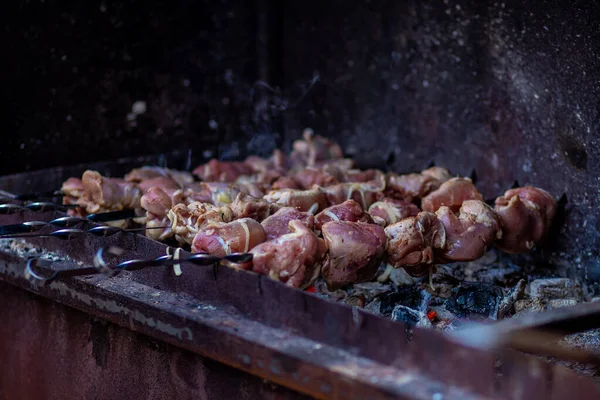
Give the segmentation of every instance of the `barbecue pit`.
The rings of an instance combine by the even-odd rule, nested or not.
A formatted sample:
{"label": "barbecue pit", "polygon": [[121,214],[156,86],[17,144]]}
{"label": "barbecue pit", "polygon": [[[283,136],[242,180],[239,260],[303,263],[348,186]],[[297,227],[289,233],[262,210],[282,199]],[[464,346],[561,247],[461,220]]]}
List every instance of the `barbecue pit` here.
{"label": "barbecue pit", "polygon": [[[485,196],[497,196],[515,180],[536,184],[567,198],[561,229],[548,246],[528,257],[487,259],[484,263],[457,266],[467,278],[481,284],[506,279],[514,287],[522,277],[537,289],[550,283],[539,280],[561,277],[568,292],[517,301],[523,309],[546,308],[590,300],[596,295],[597,239],[595,228],[595,173],[594,111],[578,104],[592,104],[595,92],[580,82],[581,71],[595,77],[595,61],[582,48],[588,13],[574,5],[566,15],[558,4],[547,5],[543,12],[529,4],[455,4],[445,7],[378,5],[368,14],[366,9],[328,11],[258,2],[259,27],[271,27],[274,20],[294,21],[295,15],[311,22],[312,28],[283,26],[260,41],[255,77],[285,89],[285,93],[262,93],[262,103],[237,84],[253,80],[240,78],[236,63],[213,60],[219,73],[202,71],[207,80],[213,79],[215,90],[183,89],[185,100],[170,96],[186,87],[184,72],[172,72],[173,83],[161,86],[150,102],[150,110],[167,109],[175,114],[159,116],[149,111],[136,128],[105,115],[103,133],[121,129],[133,138],[105,141],[108,158],[152,152],[157,144],[140,144],[150,128],[161,143],[159,129],[178,129],[169,118],[203,122],[199,138],[189,139],[193,124],[181,129],[181,153],[152,159],[96,164],[97,168],[115,177],[146,162],[182,168],[199,163],[205,150],[222,158],[267,151],[272,144],[285,147],[307,126],[336,139],[365,167],[376,166],[403,172],[425,168],[431,160],[467,177],[474,170]],[[14,244],[6,248],[3,280],[109,321],[210,358],[312,396],[348,398],[349,393],[365,396],[446,397],[517,397],[516,392],[559,398],[565,393],[597,394],[595,385],[556,368],[501,349],[499,363],[490,351],[473,351],[431,331],[412,328],[313,295],[295,292],[262,278],[221,267],[215,279],[211,268],[184,269],[185,282],[176,281],[162,269],[144,270],[113,278],[74,278],[37,288],[22,278],[27,252]],[[126,259],[163,256],[165,248],[133,234],[125,244],[122,237],[60,241],[39,238],[34,243],[88,265],[98,248],[118,243],[134,250]],[[56,189],[64,179],[92,166],[98,156],[81,151],[84,166],[18,174],[3,178],[1,188],[14,194]],[[36,113],[21,129],[26,159],[32,168],[64,164],[66,149],[82,132],[60,120],[63,141],[54,147],[30,145],[25,139],[44,116]],[[216,20],[251,20],[256,14],[233,2],[213,9]],[[193,96],[201,92],[215,98],[215,117],[186,115],[183,110],[214,102]],[[25,212],[2,217],[2,224],[42,218],[49,220],[62,214]],[[225,43],[238,43],[226,49],[233,58],[241,43],[218,35],[222,28],[212,27],[214,49]],[[354,30],[341,30],[342,41],[322,41],[334,26],[354,26]],[[53,307],[54,318],[75,319],[71,310]],[[438,277],[434,284],[458,291],[456,283]],[[298,62],[314,53],[327,55],[327,61]],[[225,106],[223,98],[239,99],[237,111]],[[22,293],[7,288],[11,302],[22,301]],[[211,309],[212,321],[197,317],[204,306]],[[82,148],[91,149],[100,136],[82,140]],[[23,163],[16,160],[5,172],[25,170]],[[376,140],[364,140],[368,132],[386,132]],[[109,74],[102,82],[116,84],[121,79]],[[8,320],[17,328],[26,324],[14,317]],[[286,97],[294,107],[284,107],[278,102]],[[244,380],[246,386],[259,387],[259,381]],[[224,117],[238,111],[236,123]],[[556,42],[548,31],[566,39]],[[300,343],[299,348],[285,347],[288,342]],[[69,114],[78,121],[76,107]],[[109,349],[106,363],[114,363]],[[74,61],[83,72],[84,61]],[[185,18],[174,10],[170,17]],[[374,50],[363,54],[360,46]],[[266,102],[270,112],[258,107]]]}

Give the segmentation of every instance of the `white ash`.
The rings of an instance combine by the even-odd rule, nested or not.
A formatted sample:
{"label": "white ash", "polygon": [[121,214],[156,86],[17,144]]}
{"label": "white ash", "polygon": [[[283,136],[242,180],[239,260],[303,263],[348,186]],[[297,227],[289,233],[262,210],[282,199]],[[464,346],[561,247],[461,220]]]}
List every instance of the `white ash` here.
{"label": "white ash", "polygon": [[548,301],[546,305],[548,310],[549,309],[554,309],[559,308],[570,307],[578,304],[578,300],[573,298],[566,298],[564,299],[552,299]]}
{"label": "white ash", "polygon": [[546,279],[539,279],[535,280],[530,283],[530,296],[533,298],[540,298],[541,300],[563,298],[573,298],[579,301],[583,300],[583,291],[580,285],[576,282],[570,279],[564,278],[548,278]]}
{"label": "white ash", "polygon": [[69,259],[63,255],[43,249],[25,241],[22,239],[0,239],[0,251],[14,254],[23,259],[35,258],[39,258],[55,262],[67,261]]}

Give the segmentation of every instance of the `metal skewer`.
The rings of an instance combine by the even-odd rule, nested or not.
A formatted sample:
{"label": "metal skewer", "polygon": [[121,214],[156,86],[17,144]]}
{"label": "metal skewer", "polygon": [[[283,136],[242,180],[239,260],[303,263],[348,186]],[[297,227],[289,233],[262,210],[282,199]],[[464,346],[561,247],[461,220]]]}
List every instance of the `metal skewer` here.
{"label": "metal skewer", "polygon": [[[129,260],[113,265],[108,264],[104,259],[105,252],[115,255],[119,255],[123,253],[122,249],[112,247],[107,249],[103,248],[98,251],[94,258],[94,267],[72,268],[60,270],[54,270],[50,268],[52,262],[44,259],[34,258],[28,260],[25,271],[25,278],[31,282],[46,285],[59,278],[101,274],[111,277],[115,276],[123,271],[135,271],[147,268],[160,267],[168,267],[182,263],[190,263],[198,266],[217,265],[223,261],[227,261],[231,263],[238,264],[246,263],[252,261],[252,253],[236,253],[221,257],[216,256],[204,253],[196,253],[186,258],[180,259],[176,259],[171,255],[162,256],[155,259],[145,260]],[[47,274],[43,275],[36,271],[35,268],[44,270]]]}
{"label": "metal skewer", "polygon": [[46,226],[55,226],[65,228],[75,226],[81,223],[98,222],[105,222],[121,220],[135,217],[135,213],[134,210],[124,210],[122,211],[118,211],[96,214],[92,214],[84,218],[71,216],[62,217],[49,221],[29,221],[17,224],[12,224],[0,226],[0,236],[24,233],[30,233],[35,232]]}
{"label": "metal skewer", "polygon": [[104,237],[113,235],[119,233],[132,233],[155,229],[165,229],[170,227],[168,226],[146,227],[126,229],[109,226],[98,226],[87,230],[71,228],[60,229],[52,232],[39,234],[37,233],[19,233],[3,235],[0,235],[0,239],[25,238],[34,238],[51,237],[63,240],[70,240],[82,234],[91,234]]}

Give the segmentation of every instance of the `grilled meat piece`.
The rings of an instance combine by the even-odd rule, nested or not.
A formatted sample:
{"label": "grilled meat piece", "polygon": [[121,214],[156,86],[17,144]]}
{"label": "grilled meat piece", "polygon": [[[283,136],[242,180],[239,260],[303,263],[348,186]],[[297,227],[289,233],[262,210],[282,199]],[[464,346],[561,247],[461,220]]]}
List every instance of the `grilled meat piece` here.
{"label": "grilled meat piece", "polygon": [[[320,161],[315,163],[314,167],[326,169],[330,171],[333,168],[338,171],[343,172],[355,168],[354,160],[347,158],[340,158],[338,159],[333,159]],[[343,178],[338,178],[341,179]]]}
{"label": "grilled meat piece", "polygon": [[374,203],[368,209],[369,213],[376,221],[378,217],[383,226],[393,224],[405,218],[418,215],[421,210],[414,204],[406,201],[387,197]]}
{"label": "grilled meat piece", "polygon": [[233,213],[229,207],[217,207],[209,203],[193,202],[189,204],[178,204],[173,206],[169,211],[167,215],[170,222],[172,232],[180,243],[192,244],[193,239],[198,232],[213,223],[227,223],[233,221]]}
{"label": "grilled meat piece", "polygon": [[421,202],[421,209],[424,211],[435,212],[442,206],[447,206],[454,212],[458,212],[463,202],[467,200],[483,200],[483,197],[469,178],[453,178],[443,183],[442,183],[440,187],[423,198]]}
{"label": "grilled meat piece", "polygon": [[208,163],[198,166],[193,170],[193,174],[199,176],[203,181],[210,182],[226,182],[230,183],[235,182],[241,175],[251,175],[253,171],[247,164],[237,161],[219,161],[216,159],[211,159]]}
{"label": "grilled meat piece", "polygon": [[327,187],[321,188],[321,189],[325,194],[327,199],[327,203],[331,206],[343,203],[345,201],[351,199],[357,202],[365,211],[373,203],[383,198],[382,187],[372,182],[366,182],[362,183],[342,183]]}
{"label": "grilled meat piece", "polygon": [[502,232],[499,219],[494,210],[481,200],[468,200],[463,202],[458,215],[451,211],[449,207],[443,206],[436,211],[436,215],[444,227],[446,234],[446,238],[445,247],[436,253],[436,258],[446,261],[472,261],[481,257],[485,254],[488,245],[502,237]]}
{"label": "grilled meat piece", "polygon": [[312,167],[308,167],[298,171],[294,176],[294,180],[298,183],[300,187],[306,190],[311,189],[313,185],[324,186],[330,186],[339,182],[337,178],[325,169],[321,169]]}
{"label": "grilled meat piece", "polygon": [[276,213],[282,206],[268,201],[262,198],[257,198],[240,192],[229,206],[233,213],[234,219],[247,218],[251,218],[259,222]]}
{"label": "grilled meat piece", "polygon": [[81,179],[72,177],[65,181],[62,185],[61,190],[64,195],[63,200],[63,204],[77,204],[77,201],[82,197],[84,192],[84,188]]}
{"label": "grilled meat piece", "polygon": [[265,241],[265,233],[263,227],[255,220],[248,218],[243,218],[227,223],[210,223],[196,234],[192,243],[192,252],[205,252],[211,255],[222,257],[229,254],[241,252],[247,252]]}
{"label": "grilled meat piece", "polygon": [[342,182],[354,183],[375,182],[383,182],[384,186],[386,181],[386,176],[382,171],[374,169],[363,170],[357,169],[351,169],[342,172]]}
{"label": "grilled meat piece", "polygon": [[290,220],[289,225],[289,233],[272,240],[260,244],[251,250],[253,254],[252,268],[255,272],[269,276],[271,279],[278,280],[292,287],[305,287],[311,284],[318,276],[320,269],[319,264],[325,250],[323,241],[318,239],[316,235],[299,220]]}
{"label": "grilled meat piece", "polygon": [[[147,211],[146,216],[146,228],[154,228],[146,230],[146,236],[156,240],[164,240],[172,235],[171,225],[167,216],[169,211],[173,206],[173,199],[163,190],[157,187],[151,187],[141,198],[141,207]],[[159,229],[153,229],[162,226],[166,226],[169,228]],[[178,193],[182,193],[179,189]]]}
{"label": "grilled meat piece", "polygon": [[[374,179],[363,182],[345,182],[320,189],[326,194],[329,206],[340,204],[347,200],[352,199],[361,205],[362,208],[366,210],[373,203],[383,198],[383,192],[386,186],[385,175],[381,174],[371,174]],[[369,176],[370,174],[359,176],[355,173],[354,177],[359,178],[364,178]]]}
{"label": "grilled meat piece", "polygon": [[385,232],[388,239],[387,255],[389,264],[396,268],[403,267],[410,274],[414,276],[419,276],[427,272],[430,264],[434,263],[434,251],[445,248],[446,244],[446,234],[444,226],[433,213],[423,211],[416,216],[412,216],[390,225],[385,228]]}
{"label": "grilled meat piece", "polygon": [[332,221],[345,221],[356,222],[373,223],[373,220],[369,214],[365,212],[360,204],[353,200],[347,200],[340,204],[328,207],[315,216],[315,228],[320,231],[325,223]]}
{"label": "grilled meat piece", "polygon": [[401,175],[394,173],[388,173],[387,178],[387,193],[389,197],[392,197],[410,202],[422,198],[431,192],[439,188],[442,183],[450,178],[449,172],[445,169],[437,167],[432,167],[421,172]]}
{"label": "grilled meat piece", "polygon": [[336,143],[314,133],[311,129],[306,129],[303,133],[303,139],[297,140],[292,144],[293,149],[290,155],[290,161],[294,164],[301,167],[310,166],[315,166],[317,162],[322,161],[343,158],[343,153],[341,147]]}
{"label": "grilled meat piece", "polygon": [[123,179],[102,177],[97,171],[87,170],[82,177],[82,184],[84,192],[78,203],[84,207],[88,213],[94,213],[106,211],[113,211],[125,209],[134,209],[140,207],[140,201],[142,193],[138,187],[133,183],[124,181]]}
{"label": "grilled meat piece", "polygon": [[386,245],[386,235],[384,229],[378,225],[359,222],[341,221],[326,222],[322,227],[322,232],[327,248],[327,252],[323,263],[322,274],[330,289],[334,290],[346,284],[367,281],[373,279],[383,259]]}
{"label": "grilled meat piece", "polygon": [[137,187],[141,190],[142,193],[146,193],[150,188],[156,187],[170,193],[170,192],[181,191],[181,185],[177,182],[171,178],[167,177],[156,177],[147,179],[137,183]]}
{"label": "grilled meat piece", "polygon": [[272,190],[289,189],[301,190],[301,185],[294,179],[290,177],[286,176],[283,176],[279,178],[272,184]]}
{"label": "grilled meat piece", "polygon": [[250,184],[215,182],[201,182],[192,184],[185,186],[184,194],[189,202],[199,202],[210,203],[217,206],[224,206],[232,203],[239,193],[246,194],[258,198],[262,197],[263,193],[256,184]]}
{"label": "grilled meat piece", "polygon": [[301,211],[310,211],[314,214],[319,211],[327,207],[327,201],[324,193],[318,188],[308,190],[299,190],[289,189],[273,190],[264,196],[265,200],[285,206],[294,207]]}
{"label": "grilled meat piece", "polygon": [[440,167],[436,167],[434,166],[421,171],[421,175],[432,177],[440,182],[440,184],[452,178],[452,177],[447,169]]}
{"label": "grilled meat piece", "polygon": [[501,221],[503,233],[501,240],[497,241],[497,246],[503,250],[512,253],[520,253],[529,251],[536,245],[543,241],[550,227],[556,213],[557,205],[556,199],[546,191],[532,186],[526,186],[508,190],[495,200],[495,210]]}
{"label": "grilled meat piece", "polygon": [[283,207],[272,215],[262,221],[261,224],[265,231],[267,241],[269,241],[284,235],[290,233],[289,226],[289,222],[293,220],[297,220],[304,224],[307,228],[312,230],[314,225],[314,215],[300,211],[292,207]]}
{"label": "grilled meat piece", "polygon": [[193,175],[188,172],[175,170],[153,166],[143,166],[143,167],[134,169],[124,176],[124,180],[138,183],[143,181],[155,178],[163,177],[172,179],[177,182],[181,186],[191,183],[194,181]]}

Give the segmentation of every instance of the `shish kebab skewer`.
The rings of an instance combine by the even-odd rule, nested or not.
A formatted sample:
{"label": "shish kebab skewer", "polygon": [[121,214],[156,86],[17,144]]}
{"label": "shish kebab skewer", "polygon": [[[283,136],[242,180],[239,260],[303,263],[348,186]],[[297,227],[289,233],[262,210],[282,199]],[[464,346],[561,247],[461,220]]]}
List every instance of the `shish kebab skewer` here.
{"label": "shish kebab skewer", "polygon": [[[327,264],[323,271],[332,286],[371,279],[371,262],[382,258],[396,268],[405,268],[412,276],[426,273],[434,264],[471,259],[482,255],[489,245],[497,244],[506,251],[523,252],[542,241],[556,208],[555,199],[540,189],[530,187],[520,188],[499,198],[494,210],[485,205],[480,194],[468,178],[452,178],[445,169],[434,167],[417,174],[400,175],[373,170],[361,171],[352,169],[352,160],[342,158],[340,147],[326,139],[307,133],[303,140],[294,143],[294,149],[288,158],[277,150],[269,160],[249,157],[245,162],[222,162],[214,160],[194,170],[205,182],[200,183],[182,182],[150,168],[135,169],[125,179],[105,178],[92,171],[86,172],[81,180],[73,179],[64,183],[65,202],[85,206],[85,212],[132,207],[146,209],[146,227],[170,227],[163,231],[157,229],[149,230],[149,235],[161,239],[171,236],[197,251],[205,249],[226,254],[237,251],[250,251],[257,255],[251,268],[294,286],[303,286]],[[373,240],[381,234],[375,225],[384,230],[385,240]],[[299,257],[300,249],[310,249],[309,254]],[[370,243],[369,247],[359,250],[358,243]],[[348,240],[350,235],[359,235],[359,240]],[[297,242],[306,241],[306,245],[298,249]],[[349,242],[352,246],[338,246]],[[315,203],[317,210],[310,210]]]}

